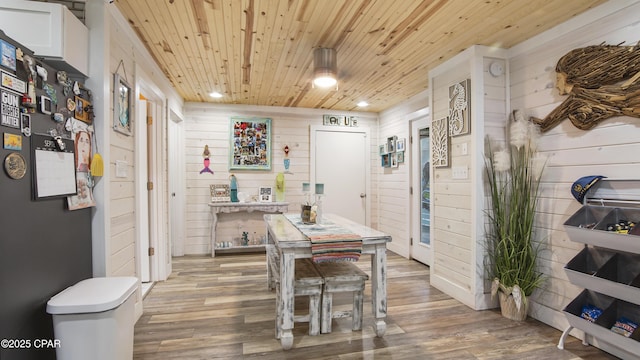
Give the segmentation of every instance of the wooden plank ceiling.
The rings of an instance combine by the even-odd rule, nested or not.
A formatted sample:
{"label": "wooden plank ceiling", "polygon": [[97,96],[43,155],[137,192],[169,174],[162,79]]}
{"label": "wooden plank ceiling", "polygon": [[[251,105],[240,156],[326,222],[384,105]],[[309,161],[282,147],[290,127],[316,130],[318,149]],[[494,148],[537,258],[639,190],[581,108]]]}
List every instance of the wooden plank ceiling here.
{"label": "wooden plank ceiling", "polygon": [[[510,48],[607,0],[116,0],[115,4],[136,32],[180,95],[187,101],[350,110],[382,111],[428,88],[428,71],[474,44]],[[337,89],[312,88],[313,49],[317,47],[336,48],[340,84]],[[362,100],[369,102],[369,108],[360,109],[355,104]],[[208,95],[213,90],[225,96],[216,100]]]}

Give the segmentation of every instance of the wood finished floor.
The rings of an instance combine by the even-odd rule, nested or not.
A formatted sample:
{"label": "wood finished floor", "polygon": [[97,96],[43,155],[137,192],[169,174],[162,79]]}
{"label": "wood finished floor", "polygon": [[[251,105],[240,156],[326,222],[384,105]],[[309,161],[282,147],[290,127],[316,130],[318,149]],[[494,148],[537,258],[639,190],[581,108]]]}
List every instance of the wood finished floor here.
{"label": "wood finished floor", "polygon": [[[371,297],[369,281],[365,292],[364,330],[352,333],[350,319],[334,319],[332,333],[309,337],[307,323],[296,323],[294,330],[294,349],[283,351],[278,340],[274,339],[275,294],[266,289],[265,254],[224,255],[216,257],[176,257],[173,262],[173,273],[167,281],[156,283],[144,301],[144,313],[135,326],[134,347],[134,359],[390,359],[605,359],[616,359],[592,346],[583,346],[579,340],[569,336],[563,351],[556,348],[561,332],[532,319],[519,323],[504,319],[497,310],[474,311],[429,285],[429,268],[415,261],[409,260],[388,252],[388,311],[386,336],[378,339],[373,332],[370,302]],[[351,307],[351,297],[338,295],[334,297],[335,307],[347,309]],[[296,309],[303,313],[307,306],[306,301],[296,299]],[[357,264],[370,274],[370,261],[364,259]]]}

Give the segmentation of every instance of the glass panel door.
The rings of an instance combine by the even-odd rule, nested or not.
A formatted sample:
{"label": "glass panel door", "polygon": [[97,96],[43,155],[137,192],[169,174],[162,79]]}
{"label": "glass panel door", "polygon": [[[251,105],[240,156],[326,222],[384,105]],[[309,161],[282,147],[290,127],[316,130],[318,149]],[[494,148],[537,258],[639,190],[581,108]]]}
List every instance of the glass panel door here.
{"label": "glass panel door", "polygon": [[420,242],[426,245],[430,245],[430,181],[429,177],[430,171],[430,163],[429,148],[430,150],[429,127],[425,128],[419,129],[419,149],[420,153],[421,175],[420,187],[421,205],[420,210],[421,214],[420,229]]}
{"label": "glass panel door", "polygon": [[430,137],[429,118],[424,118],[412,122],[412,142],[411,146],[412,152],[412,186],[413,190],[412,201],[412,236],[411,257],[428,265],[431,265],[431,236],[430,187]]}

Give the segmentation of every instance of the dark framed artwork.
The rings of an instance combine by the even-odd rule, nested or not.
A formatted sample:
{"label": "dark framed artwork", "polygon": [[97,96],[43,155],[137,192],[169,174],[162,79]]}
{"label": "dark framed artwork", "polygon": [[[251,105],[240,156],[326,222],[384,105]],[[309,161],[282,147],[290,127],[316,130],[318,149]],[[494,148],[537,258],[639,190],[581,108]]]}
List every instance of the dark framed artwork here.
{"label": "dark framed artwork", "polygon": [[234,170],[271,170],[271,143],[272,139],[271,118],[250,118],[232,117],[230,123],[230,136],[229,169]]}
{"label": "dark framed artwork", "polygon": [[123,134],[128,135],[132,135],[131,107],[132,99],[132,88],[127,82],[116,73],[114,76],[113,99],[114,103],[113,112],[114,116],[113,125],[114,130]]}

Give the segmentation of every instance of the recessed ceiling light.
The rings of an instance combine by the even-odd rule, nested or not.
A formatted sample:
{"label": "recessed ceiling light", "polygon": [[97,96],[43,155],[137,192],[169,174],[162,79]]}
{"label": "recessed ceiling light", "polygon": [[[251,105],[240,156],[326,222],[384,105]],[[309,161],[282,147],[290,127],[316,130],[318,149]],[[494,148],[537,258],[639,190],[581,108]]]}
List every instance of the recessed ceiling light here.
{"label": "recessed ceiling light", "polygon": [[209,95],[214,98],[221,98],[224,96],[221,93],[217,92],[211,92]]}
{"label": "recessed ceiling light", "polygon": [[370,104],[365,101],[359,101],[361,102],[357,103],[357,106],[360,107],[366,107]]}

